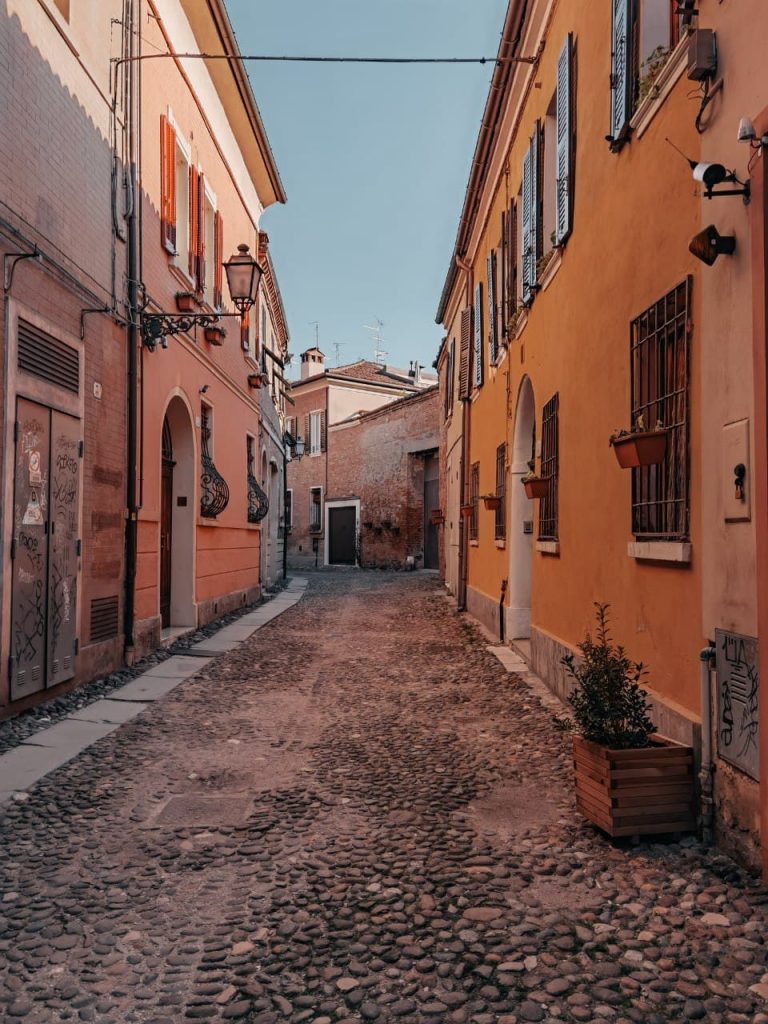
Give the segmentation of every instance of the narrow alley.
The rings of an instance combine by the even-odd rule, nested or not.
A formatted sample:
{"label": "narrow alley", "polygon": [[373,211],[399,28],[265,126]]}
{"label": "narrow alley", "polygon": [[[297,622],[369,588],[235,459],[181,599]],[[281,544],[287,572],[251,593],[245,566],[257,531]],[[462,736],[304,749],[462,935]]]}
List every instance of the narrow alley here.
{"label": "narrow alley", "polygon": [[0,1018],[11,1021],[169,1024],[191,1020],[242,1020],[256,1024],[380,1021],[515,1024],[526,1021],[766,1022],[768,893],[725,857],[695,842],[612,845],[577,816],[572,797],[570,739],[522,678],[507,672],[480,634],[454,611],[433,576],[371,572],[314,574],[301,601],[133,720],[0,809]]}

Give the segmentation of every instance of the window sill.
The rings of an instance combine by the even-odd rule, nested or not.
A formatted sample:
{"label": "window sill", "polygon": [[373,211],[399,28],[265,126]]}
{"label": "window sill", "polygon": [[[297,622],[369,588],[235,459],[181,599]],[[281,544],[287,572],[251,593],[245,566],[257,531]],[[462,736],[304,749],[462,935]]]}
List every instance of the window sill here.
{"label": "window sill", "polygon": [[536,542],[536,550],[543,554],[554,556],[559,556],[560,552],[560,546],[559,541],[548,541],[540,540]]}
{"label": "window sill", "polygon": [[640,103],[630,121],[630,127],[637,138],[641,138],[647,130],[656,114],[683,73],[687,65],[687,57],[689,36],[684,34],[660,71],[648,94]]}
{"label": "window sill", "polygon": [[505,539],[499,539],[495,539],[495,544],[496,548],[501,549],[506,549],[506,543]]}
{"label": "window sill", "polygon": [[636,560],[664,562],[680,564],[690,564],[692,553],[692,545],[688,542],[654,541],[636,541],[628,543],[628,555]]}
{"label": "window sill", "polygon": [[524,306],[513,329],[513,340],[519,339],[523,332],[527,324],[529,316],[529,308]]}
{"label": "window sill", "polygon": [[545,291],[549,286],[556,275],[562,263],[562,247],[557,247],[554,254],[545,268],[539,282],[540,291]]}

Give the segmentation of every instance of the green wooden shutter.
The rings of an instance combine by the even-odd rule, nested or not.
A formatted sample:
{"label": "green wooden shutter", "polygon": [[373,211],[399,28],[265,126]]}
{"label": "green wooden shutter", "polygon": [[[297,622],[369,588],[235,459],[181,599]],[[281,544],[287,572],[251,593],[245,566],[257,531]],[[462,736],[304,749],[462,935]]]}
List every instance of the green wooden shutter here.
{"label": "green wooden shutter", "polygon": [[483,383],[483,323],[482,300],[482,285],[480,281],[475,286],[474,301],[474,387],[480,387]]}
{"label": "green wooden shutter", "polygon": [[607,138],[613,148],[618,148],[627,137],[629,126],[631,102],[631,84],[632,68],[630,40],[631,32],[631,0],[612,0],[612,47],[610,84],[611,90],[610,130]]}

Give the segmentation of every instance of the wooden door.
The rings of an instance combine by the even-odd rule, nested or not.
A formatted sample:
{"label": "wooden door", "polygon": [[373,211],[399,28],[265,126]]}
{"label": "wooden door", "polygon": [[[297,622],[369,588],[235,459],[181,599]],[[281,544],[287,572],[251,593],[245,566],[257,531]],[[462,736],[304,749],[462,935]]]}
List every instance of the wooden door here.
{"label": "wooden door", "polygon": [[79,441],[80,422],[72,417],[53,411],[51,423],[51,464],[48,602],[48,686],[73,678],[76,637],[77,572],[79,557],[78,520],[80,473]]}
{"label": "wooden door", "polygon": [[170,428],[166,418],[163,427],[161,498],[160,523],[160,602],[161,624],[164,629],[171,625],[172,541],[173,487],[173,470],[174,466]]}
{"label": "wooden door", "polygon": [[356,509],[354,505],[328,509],[329,523],[329,564],[355,565],[357,549],[356,526]]}

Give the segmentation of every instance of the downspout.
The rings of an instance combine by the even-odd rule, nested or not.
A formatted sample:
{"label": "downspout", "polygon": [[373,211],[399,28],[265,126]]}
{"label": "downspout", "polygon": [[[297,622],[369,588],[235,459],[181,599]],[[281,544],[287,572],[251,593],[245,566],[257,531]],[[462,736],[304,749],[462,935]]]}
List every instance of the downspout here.
{"label": "downspout", "polygon": [[701,745],[701,762],[699,775],[700,797],[700,825],[703,841],[711,844],[713,837],[713,816],[714,808],[713,791],[712,726],[712,712],[711,672],[716,650],[711,643],[700,651],[700,691],[702,740]]}
{"label": "downspout", "polygon": [[129,6],[128,47],[130,60],[128,66],[130,81],[128,90],[129,100],[126,116],[128,139],[129,179],[133,197],[128,218],[127,243],[128,311],[127,342],[128,349],[127,396],[127,513],[125,535],[124,653],[125,661],[131,665],[134,657],[135,586],[137,553],[137,459],[136,454],[137,420],[138,318],[138,212],[140,201],[136,193],[138,179],[136,161],[136,80],[139,73],[140,62],[133,59],[136,55],[136,16],[135,0],[130,0]]}
{"label": "downspout", "polygon": [[504,613],[505,607],[505,599],[508,582],[507,578],[504,578],[501,583],[499,602],[499,635],[500,643],[504,644],[505,640],[505,617]]}
{"label": "downspout", "polygon": [[288,461],[287,456],[287,448],[284,432],[282,441],[283,455],[283,560],[283,580],[287,581],[287,569],[288,531],[288,495],[289,491],[288,487],[287,472]]}
{"label": "downspout", "polygon": [[[460,465],[461,505],[467,503],[469,498],[469,451],[470,429],[470,399],[462,399],[462,444]],[[469,536],[467,520],[460,512],[459,585],[457,599],[457,609],[465,612],[467,604]],[[457,255],[456,264],[466,274],[467,306],[472,307],[472,266]],[[471,392],[473,339],[470,331],[468,374],[468,384]]]}

